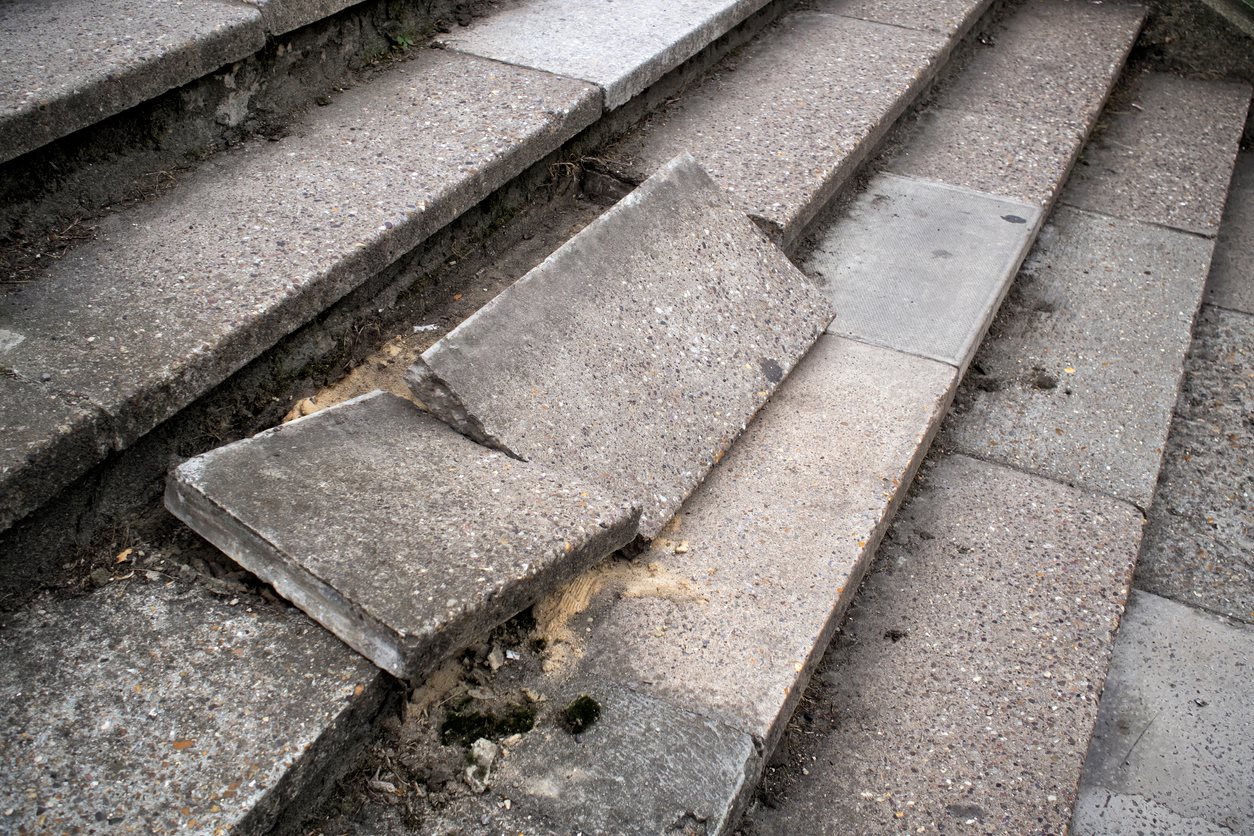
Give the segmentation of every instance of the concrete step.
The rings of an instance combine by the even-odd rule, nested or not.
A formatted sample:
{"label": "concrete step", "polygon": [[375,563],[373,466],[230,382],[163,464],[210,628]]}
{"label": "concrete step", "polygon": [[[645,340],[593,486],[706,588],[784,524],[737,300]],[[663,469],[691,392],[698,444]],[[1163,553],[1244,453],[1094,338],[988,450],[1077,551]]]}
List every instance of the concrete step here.
{"label": "concrete step", "polygon": [[[1210,218],[1222,206],[1223,191],[1199,185],[1184,208],[1178,199],[1193,171],[1207,171],[1220,184],[1232,168],[1248,102],[1249,88],[1148,75],[1133,79],[1084,159],[1092,162],[1118,143],[1121,164],[1078,167],[978,354],[937,442],[941,450],[904,508],[851,611],[849,619],[786,738],[786,757],[807,766],[748,817],[750,833],[823,832],[836,820],[850,833],[971,827],[992,832],[1062,832],[1068,828],[1115,634],[1140,546],[1143,515],[1153,491],[1193,319],[1214,240],[1138,219],[1153,207]],[[1184,122],[1211,141],[1164,153]],[[1196,106],[1206,110],[1206,129],[1180,116]],[[1102,213],[1064,204],[1100,200]],[[903,689],[921,670],[927,672],[925,687]],[[1119,203],[1124,189],[1137,200]]]}

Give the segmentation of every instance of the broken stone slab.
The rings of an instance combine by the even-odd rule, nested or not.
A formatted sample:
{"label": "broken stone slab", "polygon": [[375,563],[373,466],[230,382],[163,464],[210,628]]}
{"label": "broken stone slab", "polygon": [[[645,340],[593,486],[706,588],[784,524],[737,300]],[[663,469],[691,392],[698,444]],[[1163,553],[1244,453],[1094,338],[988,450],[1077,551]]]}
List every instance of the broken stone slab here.
{"label": "broken stone slab", "polygon": [[401,678],[411,680],[476,637],[524,609],[552,587],[585,569],[636,537],[638,509],[602,499],[577,481],[477,445],[398,397],[378,391],[192,459],[178,468],[167,486],[166,505],[180,519],[380,667]]}
{"label": "broken stone slab", "polygon": [[16,2],[0,3],[0,162],[5,162],[254,53],[266,43],[259,12],[247,6],[210,0],[185,0],[176,4],[155,4],[138,0],[59,0],[55,4]]}
{"label": "broken stone slab", "polygon": [[842,217],[818,235],[818,242],[804,264],[804,272],[824,280],[838,313],[827,331],[948,363],[965,370],[1035,237],[1042,216],[1039,207],[933,183],[881,174],[857,197]]}
{"label": "broken stone slab", "polygon": [[787,245],[830,199],[944,62],[953,43],[952,38],[829,14],[793,13],[748,46],[730,66],[707,75],[701,83],[607,153],[608,163],[621,177],[639,183],[679,153],[690,152],[735,201]]}
{"label": "broken stone slab", "polygon": [[652,539],[721,457],[833,317],[830,303],[726,196],[690,156],[679,156],[511,287],[427,350],[405,376],[417,397],[439,417],[473,438],[548,467],[562,468],[611,495],[642,506],[641,535]]}
{"label": "broken stone slab", "polygon": [[595,83],[603,89],[606,110],[616,109],[765,5],[767,0],[641,0],[628,4],[606,0],[529,0],[501,9],[444,39],[445,44],[462,52]]}
{"label": "broken stone slab", "polygon": [[24,613],[3,616],[0,639],[0,829],[12,833],[268,833],[288,805],[307,807],[348,765],[388,693],[388,677],[297,611],[251,598],[246,602],[219,600],[198,589],[149,583],[134,575],[81,598],[37,598]]}

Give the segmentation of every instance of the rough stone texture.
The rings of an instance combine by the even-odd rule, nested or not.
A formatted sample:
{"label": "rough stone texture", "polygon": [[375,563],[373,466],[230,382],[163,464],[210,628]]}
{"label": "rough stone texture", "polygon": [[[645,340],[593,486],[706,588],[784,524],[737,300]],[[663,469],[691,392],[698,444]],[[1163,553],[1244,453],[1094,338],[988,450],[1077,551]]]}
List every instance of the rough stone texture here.
{"label": "rough stone texture", "polygon": [[1088,795],[1111,794],[1121,802],[1114,810],[1088,802],[1078,812],[1076,834],[1106,833],[1144,821],[1146,813],[1160,810],[1179,819],[1205,822],[1228,833],[1254,833],[1254,707],[1249,698],[1250,672],[1254,667],[1254,627],[1234,623],[1146,593],[1134,592],[1119,632],[1082,783]]}
{"label": "rough stone texture", "polygon": [[1209,303],[1254,315],[1254,151],[1240,153],[1229,191],[1224,217],[1217,239],[1206,298]]}
{"label": "rough stone texture", "polygon": [[809,275],[824,279],[838,313],[827,331],[946,362],[965,370],[1035,237],[1042,213],[1037,207],[935,184],[886,175],[877,176],[837,222],[822,233],[802,268]]}
{"label": "rough stone texture", "polygon": [[639,509],[605,502],[579,483],[476,445],[402,399],[380,391],[192,459],[177,469],[167,491],[167,506],[184,521],[372,661],[399,677],[413,680],[460,647],[526,608],[552,587],[596,563],[636,536]]}
{"label": "rough stone texture", "polygon": [[342,762],[385,694],[383,678],[375,668],[297,612],[273,606],[228,605],[196,590],[181,591],[132,579],[74,600],[42,599],[22,615],[9,616],[0,634],[0,773],[0,828],[13,833],[64,832],[168,833],[266,832],[283,805],[319,783],[319,772]]}
{"label": "rough stone texture", "polygon": [[217,158],[166,196],[102,221],[97,239],[67,253],[36,280],[0,297],[0,329],[25,338],[14,346],[0,349],[0,364],[36,381],[45,373],[58,391],[91,399],[111,420],[120,448],[130,444],[523,170],[599,116],[599,93],[588,85],[461,55],[430,50],[314,112],[281,142],[261,142]]}
{"label": "rough stone texture", "polygon": [[260,9],[264,28],[269,35],[280,35],[320,20],[358,3],[362,0],[241,0]]}
{"label": "rough stone texture", "polygon": [[961,419],[948,422],[942,433],[942,445],[1123,498],[1149,508],[1182,373],[1182,366],[1210,257],[1211,242],[1186,233],[1059,206],[1052,215],[975,360],[957,400]]}
{"label": "rough stone texture", "polygon": [[1068,204],[1121,217],[1157,223],[1212,236],[1218,231],[1229,183],[1250,100],[1250,86],[1243,84],[1192,80],[1154,72],[1138,77],[1127,107],[1111,110],[1104,128],[1085,148],[1084,154],[1061,199]]}
{"label": "rough stone texture", "polygon": [[78,477],[105,455],[111,445],[100,415],[91,408],[72,399],[64,399],[44,384],[0,373],[0,530],[7,528],[26,513],[56,493],[67,481]]}
{"label": "rough stone texture", "polygon": [[1206,306],[1198,320],[1172,425],[1136,578],[1139,588],[1188,604],[1254,623],[1254,422],[1254,377],[1254,317]]}
{"label": "rough stone texture", "polygon": [[753,833],[868,833],[908,832],[1061,833],[1067,825],[1140,535],[1141,516],[1130,506],[1015,471],[957,456],[940,460],[902,509],[824,663],[822,698],[840,706],[839,722],[809,746],[814,759],[775,810],[756,809]]}
{"label": "rough stone texture", "polygon": [[769,403],[734,448],[646,554],[638,558],[659,582],[660,594],[617,594],[614,586],[590,608],[583,666],[604,677],[704,713],[725,717],[771,747],[845,609],[946,408],[957,374],[948,365],[825,335]]}
{"label": "rough stone texture", "polygon": [[642,506],[641,535],[652,539],[727,450],[751,418],[832,319],[831,307],[823,293],[795,268],[729,200],[690,156],[682,156],[666,166],[525,276],[426,351],[405,376],[421,402],[461,431],[527,459],[565,469],[609,494]]}
{"label": "rough stone texture", "polygon": [[266,43],[259,12],[246,6],[209,0],[184,0],[176,4],[155,4],[138,0],[56,0],[55,4],[6,0],[0,3],[0,162],[6,161],[249,55]]}
{"label": "rough stone texture", "polygon": [[872,21],[910,28],[931,30],[954,36],[960,36],[983,14],[990,4],[989,0],[827,0],[816,5],[819,10]]}
{"label": "rough stone texture", "polygon": [[652,0],[627,4],[610,0],[527,0],[499,11],[444,40],[449,46],[472,54],[592,82],[604,88],[606,110],[617,108],[714,41],[764,5],[767,0]]}
{"label": "rough stone texture", "polygon": [[709,74],[700,85],[608,153],[618,174],[639,182],[679,153],[691,152],[743,208],[788,241],[822,208],[932,76],[953,42],[942,36],[825,14],[797,13],[753,42],[734,65]]}
{"label": "rough stone texture", "polygon": [[[750,736],[690,711],[602,681],[584,679],[548,693],[547,710],[494,774],[492,792],[476,803],[474,816],[457,809],[446,832],[619,834],[626,833],[723,833],[732,823],[738,797],[749,788],[760,767],[760,758]],[[561,726],[558,713],[579,695],[591,696],[602,707],[599,721],[575,737]],[[505,812],[500,804],[509,798],[512,812]]]}

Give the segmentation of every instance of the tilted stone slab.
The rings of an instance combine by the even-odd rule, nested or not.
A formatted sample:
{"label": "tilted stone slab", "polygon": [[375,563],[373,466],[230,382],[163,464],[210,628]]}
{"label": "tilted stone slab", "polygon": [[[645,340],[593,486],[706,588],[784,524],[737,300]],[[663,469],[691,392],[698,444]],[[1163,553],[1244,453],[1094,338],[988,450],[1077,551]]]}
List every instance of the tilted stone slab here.
{"label": "tilted stone slab", "polygon": [[393,394],[374,393],[192,459],[177,469],[167,488],[167,507],[197,531],[372,661],[400,678],[414,678],[461,646],[522,610],[557,584],[598,561],[636,536],[638,509],[599,499],[583,484],[480,447]]}
{"label": "tilted stone slab", "polygon": [[178,4],[154,3],[137,0],[58,0],[54,3],[12,1],[0,3],[0,162],[7,161],[254,53],[266,43],[259,12],[244,5],[206,0],[184,0]]}
{"label": "tilted stone slab", "polygon": [[564,468],[607,493],[644,505],[640,533],[651,539],[719,459],[832,318],[830,303],[729,200],[690,156],[679,157],[422,355],[406,376],[417,397],[436,414],[470,436],[539,463]]}
{"label": "tilted stone slab", "polygon": [[1249,314],[1254,314],[1254,151],[1246,151],[1239,154],[1216,244],[1206,298],[1206,302]]}
{"label": "tilted stone slab", "polygon": [[795,237],[847,179],[943,62],[953,42],[948,37],[829,14],[795,13],[759,37],[735,60],[734,68],[722,67],[605,155],[617,174],[638,183],[679,153],[690,152],[739,205],[787,243]]}
{"label": "tilted stone slab", "polygon": [[882,174],[872,181],[841,218],[819,235],[818,243],[803,265],[806,274],[823,279],[838,311],[827,331],[947,362],[965,370],[1034,239],[1041,215],[1038,207],[932,183]]}
{"label": "tilted stone slab", "polygon": [[463,52],[592,82],[603,88],[606,110],[617,108],[714,41],[766,4],[766,0],[643,0],[627,3],[605,0],[526,0],[498,11],[445,39],[446,44]]}
{"label": "tilted stone slab", "polygon": [[362,0],[241,0],[256,7],[261,11],[263,23],[267,34],[278,35],[288,32],[330,16]]}
{"label": "tilted stone slab", "polygon": [[3,616],[0,638],[0,826],[7,833],[267,833],[288,804],[312,805],[328,778],[335,779],[364,739],[388,688],[385,675],[297,611],[256,600],[227,602],[198,589],[146,582],[138,574],[81,598],[37,598],[24,613]]}

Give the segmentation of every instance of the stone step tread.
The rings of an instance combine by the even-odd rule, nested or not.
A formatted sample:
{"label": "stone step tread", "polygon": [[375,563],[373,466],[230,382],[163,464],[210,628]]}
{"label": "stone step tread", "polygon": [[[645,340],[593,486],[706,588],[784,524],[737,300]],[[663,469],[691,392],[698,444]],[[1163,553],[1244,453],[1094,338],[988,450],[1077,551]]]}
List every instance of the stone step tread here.
{"label": "stone step tread", "polygon": [[[69,252],[35,280],[0,297],[0,365],[63,394],[89,399],[108,419],[107,432],[120,450],[178,411],[561,144],[600,116],[599,91],[587,84],[445,51],[430,50],[312,112],[281,142],[259,142],[214,160],[167,195],[102,221],[97,239]],[[19,461],[5,462],[6,482],[30,479],[65,486],[66,473],[32,472]]]}
{"label": "stone step tread", "polygon": [[386,694],[382,673],[297,611],[256,601],[231,604],[198,590],[133,578],[78,599],[41,598],[24,614],[5,617],[0,634],[0,772],[0,829],[13,833],[109,831],[162,834],[184,833],[265,832],[303,787],[315,787],[327,762],[350,754]]}
{"label": "stone step tread", "polygon": [[1254,800],[1250,777],[1254,772],[1254,708],[1249,699],[1249,672],[1254,665],[1254,626],[1230,621],[1149,593],[1134,590],[1120,628],[1089,751],[1072,830],[1078,836],[1148,832],[1233,834],[1254,831]]}
{"label": "stone step tread", "polygon": [[1211,304],[1248,314],[1254,314],[1254,151],[1244,151],[1239,154],[1229,193],[1222,224],[1218,233],[1206,300]]}
{"label": "stone step tread", "polygon": [[814,6],[818,9],[850,17],[907,28],[936,31],[946,35],[962,36],[991,4],[978,0],[934,0],[928,3],[917,0],[826,0]]}
{"label": "stone step tread", "polygon": [[604,500],[578,481],[481,447],[398,397],[379,391],[191,459],[177,469],[168,486],[166,504],[173,513],[370,660],[401,679],[416,680],[449,655],[526,608],[552,589],[635,539],[640,508]]}
{"label": "stone step tread", "polygon": [[842,821],[848,833],[874,833],[955,828],[994,832],[1065,832],[1104,677],[1141,537],[1142,517],[1131,505],[959,455],[938,460],[901,511],[811,689],[814,715],[836,708],[840,720],[804,743],[792,742],[810,765],[774,809],[756,808],[750,817],[755,834],[821,832],[823,822]]}
{"label": "stone step tread", "polygon": [[604,90],[606,110],[617,108],[692,57],[767,3],[763,0],[647,0],[629,5],[608,0],[521,0],[443,39],[444,44],[463,52],[595,83]]}
{"label": "stone step tread", "polygon": [[[620,176],[639,182],[678,153],[687,151],[697,157],[718,182],[735,195],[742,207],[788,243],[830,198],[943,63],[958,34],[917,31],[827,13],[806,11],[792,14],[753,42],[732,65],[720,66],[674,104],[653,116],[646,131],[638,131],[606,152],[609,166]],[[967,2],[967,13],[973,20],[987,3]]]}
{"label": "stone step tread", "polygon": [[522,458],[567,471],[606,494],[643,507],[640,534],[651,540],[724,454],[764,402],[828,324],[834,314],[828,300],[730,201],[691,157],[683,155],[671,162],[519,280],[427,350],[405,376],[418,399],[439,417],[470,436]]}

